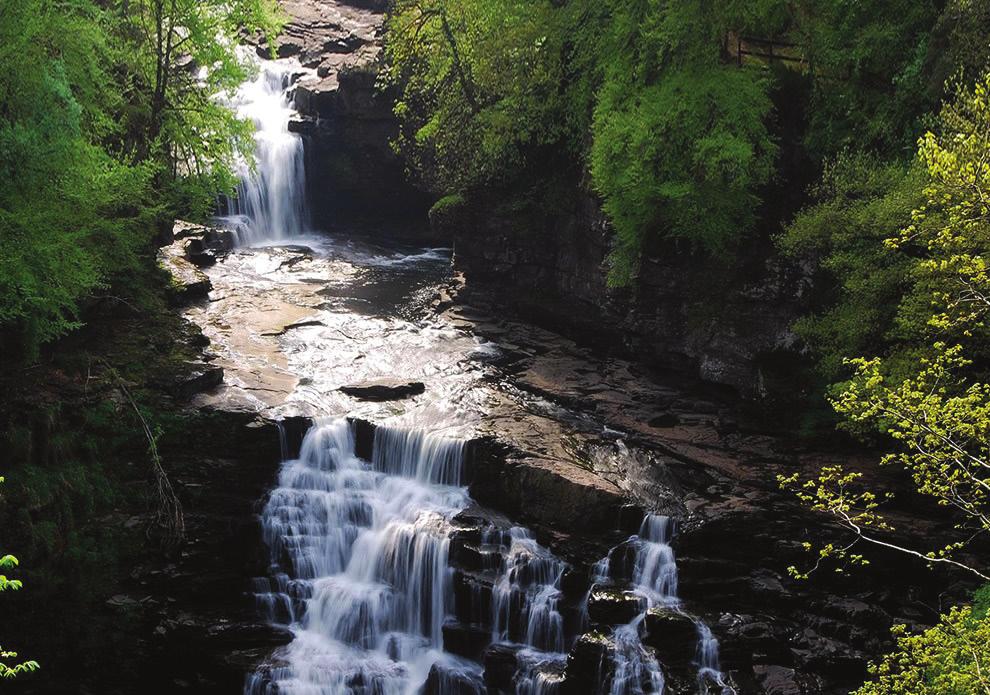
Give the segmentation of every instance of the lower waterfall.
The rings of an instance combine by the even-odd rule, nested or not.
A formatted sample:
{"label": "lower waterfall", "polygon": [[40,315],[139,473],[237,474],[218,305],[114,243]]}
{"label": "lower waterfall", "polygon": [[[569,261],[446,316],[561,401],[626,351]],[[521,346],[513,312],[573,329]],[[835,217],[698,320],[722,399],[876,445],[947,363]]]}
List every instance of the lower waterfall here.
{"label": "lower waterfall", "polygon": [[[588,598],[567,598],[561,584],[570,566],[538,543],[527,529],[474,516],[465,484],[465,443],[421,430],[378,426],[367,459],[358,456],[355,426],[343,419],[314,424],[303,438],[298,458],[285,460],[260,517],[270,554],[269,577],[254,580],[256,606],[268,621],[289,627],[294,639],[246,678],[246,694],[469,695],[510,691],[522,695],[562,695],[570,648],[588,628]],[[623,544],[626,569],[614,572],[609,557],[594,565],[592,583],[622,583],[638,599],[641,612],[629,623],[612,629],[610,655],[591,691],[604,695],[663,694],[666,674],[656,656],[640,639],[648,612],[659,605],[679,612],[676,563],[670,542],[674,523],[666,517],[648,514],[638,533]],[[700,691],[731,693],[718,666],[718,642],[704,623],[691,617],[697,629],[696,666]],[[493,689],[480,660],[486,645],[494,645],[511,672]]]}
{"label": "lower waterfall", "polygon": [[[614,655],[610,695],[660,693],[664,692],[664,672],[655,655],[643,645],[641,637],[644,622],[650,609],[659,606],[681,613],[680,601],[677,594],[678,578],[676,560],[670,544],[675,526],[669,517],[657,514],[646,514],[638,532],[624,544],[633,552],[630,582],[632,593],[639,597],[641,611],[629,624],[616,627],[613,633]],[[699,692],[717,692],[723,695],[732,695],[735,691],[727,682],[719,664],[719,646],[707,623],[690,615],[697,633],[697,644],[695,660]],[[610,560],[607,556],[594,566],[595,581],[609,581],[612,577]]]}
{"label": "lower waterfall", "polygon": [[449,609],[451,571],[447,561],[451,517],[469,502],[465,490],[441,482],[463,459],[463,443],[414,430],[380,430],[376,442],[390,456],[378,457],[374,466],[356,456],[354,429],[345,419],[313,426],[304,438],[299,458],[285,462],[262,514],[262,525],[272,560],[270,580],[258,580],[257,603],[270,621],[289,624],[295,638],[270,666],[249,676],[245,691],[252,693],[370,693],[388,695],[418,692],[434,663],[454,659],[442,653],[442,626]]}

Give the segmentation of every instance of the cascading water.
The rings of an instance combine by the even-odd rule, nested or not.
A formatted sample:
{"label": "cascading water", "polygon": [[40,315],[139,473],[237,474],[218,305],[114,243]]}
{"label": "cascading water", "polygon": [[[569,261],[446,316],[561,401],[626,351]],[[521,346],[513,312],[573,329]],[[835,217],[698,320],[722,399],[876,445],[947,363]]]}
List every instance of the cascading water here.
{"label": "cascading water", "polygon": [[247,693],[361,693],[395,695],[418,692],[434,663],[444,663],[455,669],[461,667],[455,658],[442,653],[442,625],[449,612],[450,572],[447,561],[451,517],[469,503],[465,490],[445,483],[458,479],[464,444],[414,430],[377,430],[374,462],[365,462],[355,454],[355,436],[348,421],[341,420],[315,425],[304,438],[299,458],[285,462],[263,512],[262,524],[272,560],[270,579],[257,581],[257,602],[270,621],[288,624],[295,637],[272,664],[247,677]]}
{"label": "cascading water", "polygon": [[309,231],[309,216],[306,204],[305,164],[302,138],[289,130],[289,122],[294,113],[291,104],[293,76],[303,71],[298,62],[290,59],[260,61],[245,49],[241,58],[257,64],[257,76],[241,85],[230,101],[238,116],[251,121],[255,127],[254,167],[249,165],[249,158],[240,157],[237,173],[239,177],[236,196],[226,198],[227,215],[221,220],[234,230],[238,245],[253,245],[299,237]]}
{"label": "cascading water", "polygon": [[[670,543],[673,535],[673,522],[668,516],[647,513],[638,533],[626,542],[634,553],[630,582],[633,593],[640,597],[643,609],[629,624],[620,626],[614,630],[613,639],[615,647],[610,695],[662,693],[664,689],[663,669],[651,650],[645,648],[641,640],[641,629],[650,609],[659,606],[681,612],[677,591],[678,579],[676,560]],[[725,675],[720,671],[718,642],[705,622],[692,617],[697,633],[697,647],[695,661],[698,671],[698,685],[701,692],[718,692],[724,695],[733,695],[735,691],[727,684]],[[595,581],[606,581],[610,575],[610,562],[607,556],[593,567]]]}
{"label": "cascading water", "polygon": [[563,619],[557,607],[561,593],[559,585],[566,565],[539,545],[525,528],[514,527],[506,531],[489,532],[487,543],[492,543],[491,533],[501,536],[500,545],[506,548],[504,570],[493,588],[493,613],[494,639],[498,641],[512,641],[549,652],[560,653],[564,651]]}
{"label": "cascading water", "polygon": [[[463,484],[464,443],[421,430],[376,427],[369,462],[357,456],[354,428],[345,419],[315,424],[304,437],[298,458],[285,461],[262,513],[264,536],[271,553],[270,577],[254,580],[257,609],[271,622],[289,626],[294,640],[247,678],[245,692],[250,695],[311,694],[413,695],[427,686],[431,695],[482,694],[481,665],[443,652],[445,623],[453,619],[453,570],[449,562],[451,537],[460,527],[455,517],[472,503]],[[478,572],[491,577],[489,600],[473,595],[469,612],[472,623],[489,625],[490,640],[514,652],[515,670],[511,685],[517,695],[558,695],[565,676],[567,652],[580,629],[565,629],[563,579],[568,565],[541,546],[525,528],[488,525],[477,531]],[[638,533],[626,542],[632,561],[625,575],[643,610],[629,623],[613,629],[610,676],[600,687],[601,695],[642,695],[664,692],[664,672],[654,653],[640,639],[649,609],[660,606],[679,611],[676,562],[670,543],[673,526],[667,517],[647,514]],[[718,642],[704,623],[696,620],[699,689],[732,693],[718,667]],[[607,557],[593,567],[594,582],[606,582],[612,573]]]}
{"label": "cascading water", "polygon": [[484,544],[500,547],[503,561],[498,578],[492,587],[492,611],[493,641],[523,645],[516,653],[517,672],[515,680],[516,695],[553,695],[558,692],[567,658],[563,615],[560,611],[562,592],[560,586],[566,564],[536,542],[528,530],[520,527],[512,527],[506,531],[488,530],[484,536]]}
{"label": "cascading water", "polygon": [[[444,622],[452,618],[452,570],[447,561],[454,516],[471,502],[462,484],[464,443],[417,430],[376,427],[370,462],[356,456],[354,429],[346,420],[315,424],[304,438],[298,458],[285,461],[261,516],[264,536],[271,553],[270,577],[254,580],[256,606],[269,621],[289,626],[295,639],[246,680],[246,693],[363,693],[385,695],[418,693],[429,676],[433,694],[483,692],[480,665],[443,652]],[[480,531],[493,579],[489,614],[477,618],[491,627],[491,641],[512,645],[517,651],[516,692],[522,695],[552,695],[558,692],[567,656],[560,584],[566,566],[520,526],[501,530],[492,526]]]}

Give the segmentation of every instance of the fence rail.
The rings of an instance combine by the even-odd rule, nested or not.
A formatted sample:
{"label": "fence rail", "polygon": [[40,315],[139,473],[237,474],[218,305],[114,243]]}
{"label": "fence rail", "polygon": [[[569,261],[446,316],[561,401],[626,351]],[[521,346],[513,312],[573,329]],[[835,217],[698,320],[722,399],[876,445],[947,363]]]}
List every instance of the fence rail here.
{"label": "fence rail", "polygon": [[798,65],[807,63],[799,44],[783,40],[750,36],[729,32],[725,39],[725,49],[727,54],[736,61],[737,65],[742,66],[746,58],[750,58],[770,62],[776,61]]}

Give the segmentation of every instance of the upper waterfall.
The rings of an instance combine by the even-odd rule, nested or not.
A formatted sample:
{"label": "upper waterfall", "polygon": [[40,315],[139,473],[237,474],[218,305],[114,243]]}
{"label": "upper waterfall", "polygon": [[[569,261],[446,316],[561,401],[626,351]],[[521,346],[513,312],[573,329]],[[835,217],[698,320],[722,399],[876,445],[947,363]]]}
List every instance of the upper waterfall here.
{"label": "upper waterfall", "polygon": [[239,181],[235,195],[226,199],[226,216],[222,219],[236,231],[238,244],[253,245],[299,237],[309,231],[309,214],[306,202],[306,190],[304,148],[301,136],[289,130],[289,122],[295,112],[292,106],[292,78],[303,70],[294,59],[260,60],[246,48],[241,54],[244,59],[256,65],[257,72],[254,78],[243,83],[229,101],[239,117],[252,121],[255,128],[253,157],[239,157],[237,173]]}

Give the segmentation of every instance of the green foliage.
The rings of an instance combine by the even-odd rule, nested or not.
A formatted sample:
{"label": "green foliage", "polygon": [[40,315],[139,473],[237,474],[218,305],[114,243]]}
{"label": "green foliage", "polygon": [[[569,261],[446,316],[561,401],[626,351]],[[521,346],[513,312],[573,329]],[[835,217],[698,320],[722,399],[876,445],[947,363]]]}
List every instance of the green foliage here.
{"label": "green foliage", "polygon": [[[231,184],[230,167],[234,148],[250,136],[250,127],[212,97],[245,77],[234,50],[234,33],[241,27],[276,28],[273,0],[102,3],[91,0],[0,0],[0,235],[0,330],[6,337],[5,349],[33,358],[39,346],[80,325],[82,302],[149,262],[156,226],[179,212],[201,217],[212,207],[217,191]],[[211,66],[200,74],[198,66]]]}
{"label": "green foliage", "polygon": [[665,236],[686,239],[710,250],[725,250],[753,223],[757,202],[756,189],[770,178],[775,150],[764,123],[771,106],[762,84],[746,71],[724,67],[701,70],[690,68],[673,71],[655,84],[633,86],[617,75],[631,74],[622,68],[615,71],[616,78],[605,82],[596,107],[591,167],[595,188],[603,195],[603,206],[615,228],[617,238],[610,277],[611,284],[624,285],[629,283],[648,235],[661,230]]}
{"label": "green foliage", "polygon": [[[34,671],[39,668],[38,663],[32,660],[20,662],[10,662],[18,658],[18,654],[12,651],[8,651],[0,647],[0,679],[8,679],[13,678],[23,673]],[[4,575],[0,574],[0,592],[21,590],[22,586],[21,580],[9,579]],[[19,564],[17,558],[9,554],[0,557],[0,570],[8,570],[16,568]],[[0,475],[0,484],[4,483],[4,478]]]}
{"label": "green foliage", "polygon": [[252,125],[238,117],[215,97],[236,88],[247,76],[246,67],[235,52],[240,30],[249,29],[272,35],[281,27],[276,0],[131,0],[122,8],[117,33],[130,39],[119,57],[127,64],[129,84],[135,88],[129,97],[128,110],[137,158],[156,162],[163,174],[158,182],[172,205],[170,212],[198,218],[214,210],[216,193],[233,186],[232,166],[235,153],[252,151]]}
{"label": "green foliage", "polygon": [[757,190],[771,178],[776,151],[766,126],[771,109],[765,77],[757,70],[741,69],[720,60],[723,32],[743,19],[735,15],[733,2],[716,3],[712,8],[696,2],[614,2],[608,31],[601,52],[603,79],[595,105],[590,162],[594,186],[603,197],[603,205],[617,232],[610,279],[613,284],[627,285],[636,268],[639,253],[651,234],[684,239],[709,249],[726,249],[750,229],[758,202]]}
{"label": "green foliage", "polygon": [[798,35],[815,76],[810,107],[809,150],[818,156],[836,153],[848,147],[901,154],[909,151],[920,129],[920,119],[938,105],[942,83],[929,84],[930,62],[929,41],[933,26],[940,16],[940,3],[927,0],[896,0],[892,2],[815,2],[802,5]]}
{"label": "green foliage", "polygon": [[569,29],[591,21],[576,3],[557,8],[550,1],[506,0],[399,0],[389,18],[388,71],[384,79],[402,88],[395,109],[402,127],[395,145],[426,183],[439,191],[461,192],[508,178],[527,163],[536,148],[556,146],[566,149],[578,142],[588,121],[587,89],[582,75],[569,72],[580,46],[572,42]]}
{"label": "green foliage", "polygon": [[20,662],[9,663],[9,660],[18,658],[18,652],[8,651],[0,647],[0,679],[12,679],[22,674],[32,672],[40,669],[39,664],[35,661],[31,660]]}
{"label": "green foliage", "polygon": [[990,619],[968,607],[953,607],[948,614],[943,615],[939,624],[919,634],[909,634],[903,625],[894,628],[893,633],[897,642],[897,650],[870,666],[871,680],[855,691],[854,695],[970,695],[990,692]]}
{"label": "green foliage", "polygon": [[924,175],[920,167],[909,168],[896,163],[885,164],[870,156],[845,152],[826,167],[822,181],[813,191],[814,203],[797,215],[780,240],[782,251],[794,258],[810,261],[816,268],[815,286],[824,289],[825,296],[818,301],[824,308],[799,320],[794,328],[816,354],[820,371],[825,378],[834,381],[845,373],[844,360],[848,355],[877,354],[902,343],[896,320],[899,305],[911,286],[912,259],[904,254],[891,253],[883,243],[893,232],[910,224],[910,211],[921,204]]}
{"label": "green foliage", "polygon": [[[4,575],[0,575],[0,592],[7,591],[18,590],[22,588],[21,580],[11,579]],[[16,557],[10,554],[0,557],[0,569],[9,570],[17,567],[19,563]]]}
{"label": "green foliage", "polygon": [[717,3],[717,21],[713,23],[700,3],[551,1],[408,0],[398,3],[389,23],[389,79],[403,90],[396,109],[403,128],[395,145],[420,176],[439,191],[463,193],[518,177],[520,169],[547,167],[547,152],[565,153],[575,160],[588,159],[594,184],[618,233],[612,278],[617,284],[628,282],[643,244],[652,236],[684,237],[706,248],[721,248],[740,235],[752,221],[758,187],[769,180],[776,150],[765,125],[771,109],[766,83],[760,74],[721,63],[722,35],[731,17],[744,22],[733,2]]}
{"label": "green foliage", "polygon": [[93,133],[109,134],[111,117],[101,107],[110,83],[103,57],[107,50],[99,10],[72,5],[58,12],[45,0],[5,3],[4,20],[0,28],[0,192],[0,325],[19,325],[29,347],[55,337],[78,325],[79,300],[104,283],[112,265],[125,265],[132,257],[140,228],[149,224],[143,202],[151,168],[118,161],[91,139]]}
{"label": "green foliage", "polygon": [[442,220],[446,220],[457,214],[457,211],[463,207],[465,203],[464,197],[457,194],[444,196],[435,202],[431,207],[429,211],[429,218],[432,224],[442,224]]}
{"label": "green foliage", "polygon": [[[635,0],[630,1],[400,0],[389,18],[388,82],[401,92],[396,111],[403,129],[394,144],[417,176],[438,192],[470,195],[474,190],[533,178],[537,187],[564,168],[586,166],[615,232],[610,277],[612,284],[628,284],[635,275],[641,253],[657,253],[657,240],[682,240],[711,252],[737,249],[767,211],[761,198],[770,183],[786,188],[791,182],[774,180],[780,140],[793,149],[802,140],[809,161],[831,161],[846,150],[871,153],[878,158],[872,175],[858,153],[826,174],[838,198],[865,188],[873,204],[849,200],[847,217],[872,234],[889,234],[885,220],[868,225],[870,210],[892,217],[912,209],[901,198],[916,194],[913,175],[879,162],[905,160],[926,118],[943,96],[945,78],[957,74],[970,79],[983,72],[989,40],[986,4],[961,0],[942,2],[782,2]],[[801,75],[782,80],[782,65],[730,55],[734,37],[749,35],[793,42],[788,51],[803,62],[786,64]],[[867,331],[867,315],[822,318],[807,334],[825,332],[832,319],[863,324],[849,327],[855,339],[843,342],[841,327],[825,335],[832,373],[844,348],[881,339]],[[778,122],[770,99],[779,90],[778,98],[801,102],[783,109],[792,122]],[[855,274],[870,267],[849,256],[844,262]],[[807,214],[798,226],[812,227],[817,221]],[[896,295],[897,281],[879,289]],[[866,286],[846,290],[861,296]]]}
{"label": "green foliage", "polygon": [[944,547],[918,551],[893,545],[870,533],[891,529],[877,509],[878,494],[858,486],[860,474],[837,468],[825,469],[818,478],[802,482],[795,476],[779,479],[784,487],[796,487],[799,498],[817,510],[829,513],[853,534],[853,541],[844,548],[826,547],[819,555],[852,560],[847,553],[860,539],[906,551],[929,560],[957,565],[988,579],[984,567],[968,566],[953,559],[953,554],[990,530],[990,385],[966,354],[984,351],[990,302],[990,281],[986,267],[990,246],[990,79],[988,75],[971,89],[960,89],[954,100],[941,111],[939,132],[929,132],[919,140],[919,161],[926,174],[920,204],[911,214],[910,224],[884,242],[886,253],[903,255],[898,268],[907,267],[911,285],[899,304],[896,320],[906,337],[916,336],[910,346],[920,355],[910,365],[903,359],[899,369],[891,369],[888,359],[862,357],[849,361],[857,370],[832,403],[853,427],[867,427],[888,435],[893,446],[881,463],[901,465],[912,476],[917,492],[955,511],[957,536]]}

